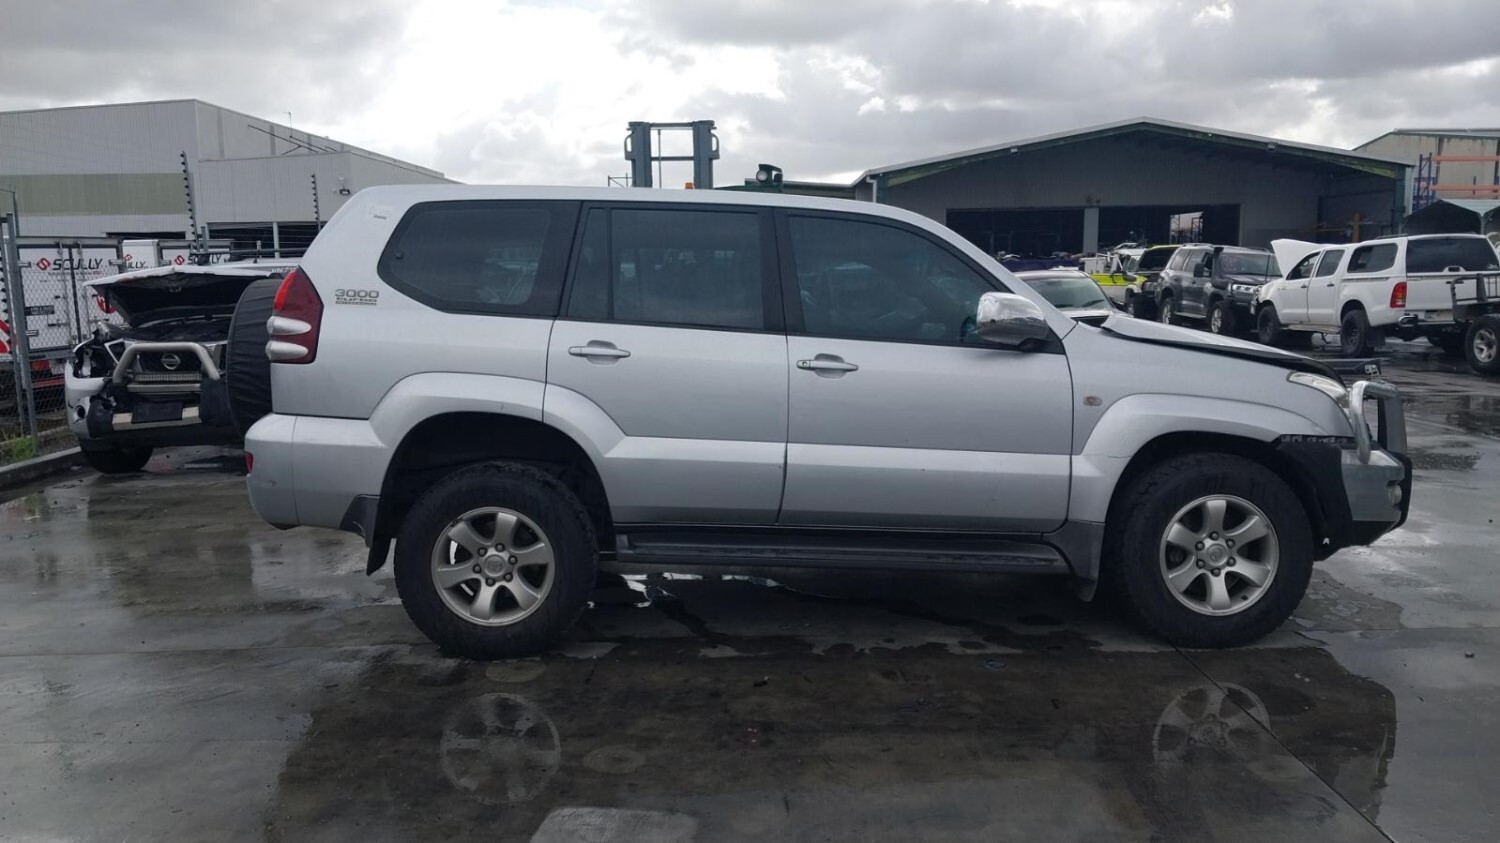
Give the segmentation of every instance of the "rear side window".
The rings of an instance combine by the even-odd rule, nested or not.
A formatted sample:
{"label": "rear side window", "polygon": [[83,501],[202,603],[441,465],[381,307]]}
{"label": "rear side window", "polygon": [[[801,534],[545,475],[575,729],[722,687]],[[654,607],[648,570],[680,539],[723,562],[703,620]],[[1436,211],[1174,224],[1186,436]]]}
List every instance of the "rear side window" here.
{"label": "rear side window", "polygon": [[1484,237],[1455,237],[1414,239],[1407,242],[1407,273],[1433,273],[1442,272],[1451,266],[1467,271],[1492,271],[1500,268],[1500,261],[1493,246]]}
{"label": "rear side window", "polygon": [[588,212],[578,254],[568,314],[570,318],[700,327],[757,330],[765,329],[765,266],[759,212],[708,211],[677,209],[596,209]]}
{"label": "rear side window", "polygon": [[1336,271],[1344,253],[1343,250],[1331,250],[1325,253],[1315,273],[1316,277],[1325,277],[1333,275]]}
{"label": "rear side window", "polygon": [[1393,243],[1386,243],[1377,245],[1359,247],[1352,253],[1347,273],[1367,273],[1382,272],[1390,269],[1394,265],[1397,253],[1397,245]]}
{"label": "rear side window", "polygon": [[546,316],[557,314],[567,244],[572,232],[577,203],[521,203],[509,201],[458,201],[415,204],[395,230],[377,266],[380,277],[394,288],[434,308],[451,311]]}

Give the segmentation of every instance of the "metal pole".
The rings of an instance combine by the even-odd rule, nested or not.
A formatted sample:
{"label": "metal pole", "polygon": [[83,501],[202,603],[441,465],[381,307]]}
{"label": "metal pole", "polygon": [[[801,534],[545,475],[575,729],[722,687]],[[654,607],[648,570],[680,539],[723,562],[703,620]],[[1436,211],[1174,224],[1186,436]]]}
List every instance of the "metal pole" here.
{"label": "metal pole", "polygon": [[15,197],[12,191],[13,213],[5,217],[4,266],[13,327],[11,352],[15,374],[18,413],[24,413],[21,421],[25,424],[33,443],[37,443],[37,426],[34,391],[31,379],[31,358],[24,290],[17,238],[18,224],[18,214],[14,213]]}

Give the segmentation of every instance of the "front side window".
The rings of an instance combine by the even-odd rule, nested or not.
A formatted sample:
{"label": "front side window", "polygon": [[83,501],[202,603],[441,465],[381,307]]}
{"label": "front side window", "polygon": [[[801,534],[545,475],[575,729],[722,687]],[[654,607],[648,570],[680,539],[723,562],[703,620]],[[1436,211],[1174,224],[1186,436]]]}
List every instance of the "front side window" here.
{"label": "front side window", "polygon": [[588,212],[574,272],[574,283],[568,310],[570,318],[701,327],[760,330],[765,328],[764,288],[760,220],[757,212],[637,209],[595,209]]}
{"label": "front side window", "polygon": [[555,315],[561,291],[563,243],[571,234],[573,203],[524,204],[504,201],[459,201],[426,203],[414,205],[393,234],[378,263],[378,274],[395,288],[438,309],[529,315]]}
{"label": "front side window", "polygon": [[1344,253],[1343,250],[1330,250],[1324,254],[1323,258],[1319,263],[1315,275],[1317,277],[1325,277],[1332,276],[1336,271]]}
{"label": "front side window", "polygon": [[825,336],[920,342],[971,342],[978,300],[983,293],[996,290],[996,286],[948,250],[910,230],[881,223],[813,217],[792,216],[788,219],[800,302],[807,333]]}
{"label": "front side window", "polygon": [[1289,280],[1293,280],[1304,279],[1310,277],[1314,266],[1320,258],[1321,253],[1316,252],[1305,257],[1295,265],[1292,269],[1285,277]]}

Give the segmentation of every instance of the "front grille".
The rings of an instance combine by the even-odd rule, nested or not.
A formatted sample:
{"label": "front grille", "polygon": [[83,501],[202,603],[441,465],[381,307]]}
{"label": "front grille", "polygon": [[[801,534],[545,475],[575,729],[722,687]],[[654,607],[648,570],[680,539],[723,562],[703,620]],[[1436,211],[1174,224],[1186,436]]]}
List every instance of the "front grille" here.
{"label": "front grille", "polygon": [[141,353],[136,359],[137,368],[142,372],[167,373],[175,374],[184,373],[191,374],[195,380],[201,369],[201,363],[196,355],[189,353],[174,352],[158,353]]}

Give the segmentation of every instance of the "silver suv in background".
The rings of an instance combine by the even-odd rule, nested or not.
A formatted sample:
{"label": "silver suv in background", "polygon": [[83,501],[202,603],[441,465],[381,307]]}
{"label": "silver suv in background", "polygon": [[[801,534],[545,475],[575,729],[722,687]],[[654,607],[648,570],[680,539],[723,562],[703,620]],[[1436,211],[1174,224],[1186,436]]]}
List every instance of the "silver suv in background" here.
{"label": "silver suv in background", "polygon": [[[535,653],[555,643],[582,610],[599,569],[749,569],[815,567],[1034,573],[1074,577],[1087,597],[1101,584],[1145,627],[1181,646],[1227,646],[1251,641],[1282,624],[1302,597],[1314,562],[1346,546],[1370,543],[1405,520],[1412,479],[1398,394],[1381,383],[1346,384],[1320,363],[1279,350],[1124,317],[1080,325],[955,233],[921,216],[881,205],[768,194],[404,185],[363,190],[338,212],[276,294],[266,347],[273,409],[247,433],[248,487],[255,510],[272,525],[341,528],[365,537],[372,573],[394,552],[396,585],[412,621],[448,652],[483,659]],[[1366,398],[1382,402],[1375,430],[1367,423]]]}

